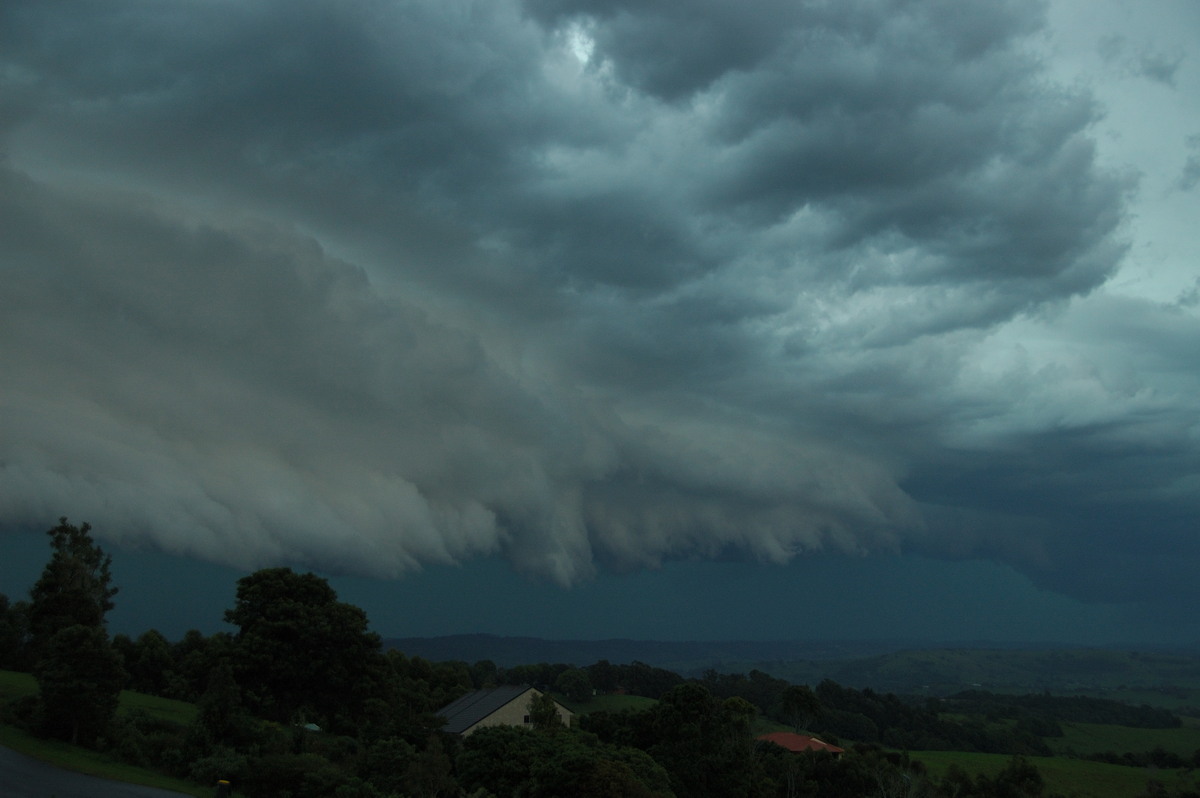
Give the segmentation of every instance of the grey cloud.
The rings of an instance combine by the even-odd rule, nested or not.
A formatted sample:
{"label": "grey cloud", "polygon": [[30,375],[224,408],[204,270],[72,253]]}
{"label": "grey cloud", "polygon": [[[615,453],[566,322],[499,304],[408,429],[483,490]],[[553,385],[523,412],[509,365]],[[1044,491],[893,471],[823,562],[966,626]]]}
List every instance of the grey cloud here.
{"label": "grey cloud", "polygon": [[1191,191],[1196,185],[1200,184],[1200,134],[1193,134],[1186,138],[1186,146],[1190,151],[1177,182],[1177,187],[1183,191]]}
{"label": "grey cloud", "polygon": [[1124,53],[1128,43],[1126,37],[1121,35],[1111,35],[1101,38],[1096,45],[1096,51],[1103,62],[1110,65],[1116,62]]}
{"label": "grey cloud", "polygon": [[668,101],[681,100],[705,88],[731,70],[752,69],[779,44],[787,29],[810,14],[802,5],[774,1],[743,8],[710,0],[690,7],[664,2],[645,3],[611,2],[604,0],[533,0],[525,5],[538,19],[555,26],[567,21],[591,20],[597,23],[589,32],[594,36],[598,56],[614,66],[617,78],[640,91]]}
{"label": "grey cloud", "polygon": [[393,574],[430,562],[496,551],[502,543],[495,516],[535,517],[605,460],[562,409],[569,401],[533,395],[493,364],[474,338],[404,302],[380,302],[360,270],[328,258],[311,240],[265,226],[228,230],[139,208],[118,194],[77,200],[6,173],[6,218],[26,217],[22,238],[5,249],[27,253],[10,265],[4,308],[6,395],[6,481],[29,491],[7,491],[7,513],[32,522],[26,495],[70,503],[74,514],[111,518],[113,504],[131,539],[157,539],[162,546],[249,565],[284,557]]}
{"label": "grey cloud", "polygon": [[608,60],[621,82],[673,103],[707,89],[728,75],[754,73],[771,61],[781,47],[796,46],[822,48],[837,40],[858,50],[871,51],[877,46],[905,48],[905,55],[911,55],[929,41],[936,40],[938,49],[957,60],[974,58],[1018,33],[1028,33],[1038,25],[1038,5],[1026,0],[1014,0],[967,12],[949,2],[919,3],[905,0],[883,3],[862,2],[801,4],[772,0],[742,7],[713,0],[687,5],[665,2],[633,3],[622,0],[533,0],[526,5],[538,18],[555,25],[567,20],[589,20],[599,59]]}
{"label": "grey cloud", "polygon": [[[1100,170],[1088,132],[1101,111],[1090,96],[1052,86],[1024,43],[1043,23],[1038,3],[624,3],[413,3],[74,6],[68,22],[37,3],[8,3],[0,14],[0,108],[6,109],[3,260],[11,289],[1,298],[5,405],[0,475],[8,520],[33,523],[66,511],[131,540],[249,566],[282,559],[388,574],[500,551],[521,567],[569,584],[604,568],[654,567],[669,558],[742,556],[778,562],[809,552],[903,550],[1008,560],[1066,589],[1085,589],[1069,558],[1094,533],[1053,507],[1108,507],[1106,490],[1134,468],[1145,482],[1127,506],[1149,503],[1193,457],[1188,446],[1135,459],[1112,441],[1157,435],[1145,414],[1187,429],[1191,363],[1146,359],[1191,324],[1156,308],[1087,307],[1145,324],[1109,334],[1074,305],[1098,291],[1121,261],[1130,180]],[[1105,380],[1061,372],[1061,351],[1031,365],[996,342],[1019,324],[1054,330],[1060,350],[1086,347]],[[1096,399],[1094,417],[1075,422],[1076,391]],[[594,54],[582,64],[572,37],[590,37]]]}
{"label": "grey cloud", "polygon": [[[267,225],[236,229],[180,221],[134,196],[72,196],[6,172],[6,218],[21,219],[21,237],[4,241],[6,251],[28,253],[12,267],[4,307],[7,455],[3,469],[7,518],[33,524],[59,497],[76,514],[106,520],[114,537],[252,567],[278,558],[385,575],[500,550],[520,565],[568,583],[589,574],[594,554],[623,567],[730,545],[770,559],[827,546],[862,546],[851,518],[866,513],[877,526],[905,504],[883,474],[871,489],[857,482],[873,465],[849,463],[829,473],[839,453],[780,452],[779,471],[759,465],[768,485],[748,477],[747,461],[762,458],[735,425],[721,432],[721,441],[690,440],[691,432],[715,429],[702,413],[622,422],[544,380],[529,388],[490,358],[471,334],[436,322],[405,302],[379,302],[361,271],[327,257],[313,241]],[[640,501],[635,484],[619,491],[618,464],[661,486]],[[820,480],[790,471],[789,460],[825,461]],[[856,505],[875,491],[889,497],[869,512]],[[822,519],[787,524],[810,506]]]}
{"label": "grey cloud", "polygon": [[1184,59],[1182,54],[1172,56],[1161,53],[1144,52],[1139,57],[1137,63],[1137,73],[1146,78],[1173,88],[1175,84],[1175,75]]}
{"label": "grey cloud", "polygon": [[[1099,298],[1065,312],[1050,329],[1034,322],[1026,333],[1031,342],[1048,336],[1067,345],[1066,354],[1047,361],[1014,340],[1006,368],[982,367],[959,372],[960,389],[974,392],[975,401],[956,400],[953,420],[940,426],[940,434],[953,445],[932,455],[902,483],[911,494],[937,507],[972,508],[989,520],[986,524],[964,523],[952,514],[927,512],[928,528],[913,540],[921,549],[964,544],[963,529],[981,529],[965,548],[1011,545],[1020,547],[1005,559],[1027,563],[1027,571],[1039,584],[1093,600],[1150,598],[1170,603],[1195,594],[1177,567],[1161,568],[1160,550],[1175,551],[1186,562],[1196,543],[1190,520],[1197,510],[1195,487],[1200,474],[1200,458],[1193,443],[1200,419],[1190,398],[1196,388],[1193,376],[1200,365],[1193,343],[1200,330],[1195,315],[1184,309],[1133,299]],[[1023,407],[1020,415],[999,411],[998,404]]]}
{"label": "grey cloud", "polygon": [[1190,155],[1186,161],[1178,182],[1179,188],[1184,191],[1189,191],[1195,188],[1200,182],[1200,156],[1194,155]]}
{"label": "grey cloud", "polygon": [[1118,70],[1126,76],[1143,78],[1174,89],[1176,75],[1185,58],[1183,52],[1170,54],[1154,49],[1148,45],[1144,47],[1135,55],[1130,53],[1130,42],[1126,36],[1106,36],[1097,44],[1097,52],[1107,65]]}

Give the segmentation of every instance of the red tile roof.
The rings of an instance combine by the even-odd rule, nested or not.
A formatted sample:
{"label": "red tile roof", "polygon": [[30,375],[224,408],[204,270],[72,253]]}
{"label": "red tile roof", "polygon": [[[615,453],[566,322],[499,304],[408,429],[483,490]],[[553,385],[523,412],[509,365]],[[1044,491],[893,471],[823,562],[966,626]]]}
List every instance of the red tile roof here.
{"label": "red tile roof", "polygon": [[774,732],[757,737],[757,739],[772,742],[792,752],[815,751],[827,751],[834,754],[844,753],[844,749],[824,742],[814,737],[788,732]]}

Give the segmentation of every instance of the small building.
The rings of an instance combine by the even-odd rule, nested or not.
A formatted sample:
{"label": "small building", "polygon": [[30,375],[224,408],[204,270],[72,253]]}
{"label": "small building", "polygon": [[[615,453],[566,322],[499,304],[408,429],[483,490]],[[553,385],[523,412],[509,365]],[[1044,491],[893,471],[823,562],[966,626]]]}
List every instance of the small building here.
{"label": "small building", "polygon": [[770,742],[780,746],[794,753],[801,753],[811,751],[823,751],[831,753],[836,759],[844,753],[844,749],[825,742],[815,737],[788,732],[774,732],[759,736],[758,740]]}
{"label": "small building", "polygon": [[[441,731],[465,736],[482,727],[503,725],[531,727],[528,708],[531,698],[542,696],[541,692],[527,685],[480,689],[467,694],[439,710],[437,714],[447,720]],[[570,726],[573,713],[556,701],[555,705],[560,719],[565,726]]]}

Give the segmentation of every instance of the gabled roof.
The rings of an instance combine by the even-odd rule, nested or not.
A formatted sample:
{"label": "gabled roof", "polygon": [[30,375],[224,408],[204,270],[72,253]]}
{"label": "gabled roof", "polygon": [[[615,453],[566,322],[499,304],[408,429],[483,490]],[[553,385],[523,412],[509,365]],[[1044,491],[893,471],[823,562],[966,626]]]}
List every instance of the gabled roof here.
{"label": "gabled roof", "polygon": [[774,743],[792,752],[817,751],[827,751],[834,754],[844,753],[844,749],[824,742],[814,737],[788,732],[774,732],[757,737],[757,739]]}
{"label": "gabled roof", "polygon": [[467,694],[439,710],[437,714],[447,720],[442,730],[449,733],[460,734],[472,726],[501,708],[524,695],[533,688],[526,685],[515,686],[509,685],[493,688],[477,690]]}

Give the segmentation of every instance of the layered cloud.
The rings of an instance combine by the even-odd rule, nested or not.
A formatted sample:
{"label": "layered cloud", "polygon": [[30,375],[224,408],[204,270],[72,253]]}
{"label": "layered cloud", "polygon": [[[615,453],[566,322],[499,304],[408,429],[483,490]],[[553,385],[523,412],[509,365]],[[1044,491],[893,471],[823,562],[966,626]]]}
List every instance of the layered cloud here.
{"label": "layered cloud", "polygon": [[[1049,586],[1092,598],[1191,594],[1191,579],[1162,565],[1160,551],[1193,551],[1197,469],[1195,294],[1172,304],[1120,296],[1105,286],[1130,256],[1125,229],[1135,178],[1099,165],[1093,129],[1103,110],[1087,91],[1051,80],[1036,45],[1044,24],[1041,4],[924,2],[752,3],[494,2],[192,2],[6,6],[0,13],[0,219],[0,372],[0,517],[35,525],[63,513],[91,520],[104,537],[249,567],[284,562],[381,575],[494,554],[567,585],[605,569],[651,568],[668,558],[737,556],[782,563],[804,553],[902,551],[1009,561]],[[1144,73],[1173,86],[1184,62],[1146,59]]]}

